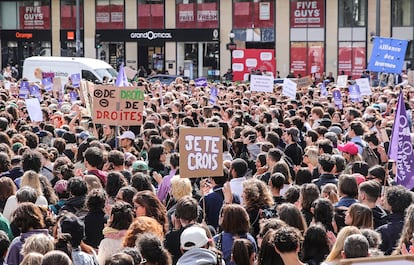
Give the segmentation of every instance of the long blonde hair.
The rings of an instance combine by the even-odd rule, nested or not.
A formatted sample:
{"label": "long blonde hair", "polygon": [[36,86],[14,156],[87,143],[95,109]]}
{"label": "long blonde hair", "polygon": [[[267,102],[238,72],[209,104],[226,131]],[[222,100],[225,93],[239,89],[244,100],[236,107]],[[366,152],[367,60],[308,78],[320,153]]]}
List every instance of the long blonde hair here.
{"label": "long blonde hair", "polygon": [[343,250],[345,239],[349,236],[355,234],[361,234],[360,230],[357,227],[353,226],[346,226],[340,230],[337,236],[337,238],[330,252],[325,261],[329,262],[341,259],[341,251]]}
{"label": "long blonde hair", "polygon": [[39,174],[34,171],[30,170],[24,173],[21,180],[21,187],[26,186],[32,187],[32,188],[36,190],[38,196],[44,195],[43,194],[43,188],[39,178]]}

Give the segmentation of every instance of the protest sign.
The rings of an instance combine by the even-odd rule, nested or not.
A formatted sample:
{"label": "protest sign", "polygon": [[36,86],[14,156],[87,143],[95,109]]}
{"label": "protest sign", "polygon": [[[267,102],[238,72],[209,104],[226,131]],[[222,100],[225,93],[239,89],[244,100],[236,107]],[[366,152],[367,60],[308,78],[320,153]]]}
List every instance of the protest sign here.
{"label": "protest sign", "polygon": [[409,70],[407,74],[408,82],[409,85],[414,86],[414,72],[413,70]]}
{"label": "protest sign", "polygon": [[20,83],[19,98],[26,99],[30,93],[29,88],[29,82],[25,81],[23,81]]}
{"label": "protest sign", "polygon": [[120,126],[141,125],[143,120],[144,96],[144,87],[119,87],[104,85],[99,85],[94,88],[92,101],[94,102],[92,113],[93,118],[96,123],[109,125]]}
{"label": "protest sign", "polygon": [[357,84],[349,86],[349,96],[352,102],[360,102],[361,98],[361,95],[359,86]]}
{"label": "protest sign", "polygon": [[414,256],[412,255],[398,255],[396,256],[378,256],[359,258],[348,259],[344,259],[340,260],[340,265],[396,265],[394,264],[403,265],[414,265]]}
{"label": "protest sign", "polygon": [[250,90],[253,91],[264,92],[268,92],[272,93],[274,88],[274,80],[272,76],[260,75],[251,75],[250,86]]}
{"label": "protest sign", "polygon": [[293,99],[297,98],[296,97],[297,83],[296,83],[290,79],[286,78],[285,77],[283,84],[282,93],[283,95]]}
{"label": "protest sign", "polygon": [[79,88],[80,87],[81,75],[80,73],[76,73],[71,75],[72,86],[76,88]]}
{"label": "protest sign", "polygon": [[305,76],[305,77],[297,79],[295,82],[297,83],[297,87],[298,89],[300,88],[309,86],[313,84],[313,82],[310,76]]}
{"label": "protest sign", "polygon": [[396,113],[388,152],[389,158],[395,161],[397,169],[396,176],[396,182],[410,190],[414,187],[414,152],[413,147],[411,141],[410,127],[406,112],[403,93],[404,92],[400,91]]}
{"label": "protest sign", "polygon": [[368,95],[372,95],[371,87],[370,86],[369,79],[367,78],[360,78],[355,80],[357,85],[359,86],[360,90],[361,97],[362,96]]}
{"label": "protest sign", "polygon": [[48,92],[52,91],[53,87],[53,78],[49,77],[45,77],[47,78],[43,78],[42,81],[43,88]]}
{"label": "protest sign", "polygon": [[42,96],[40,91],[40,87],[36,85],[31,85],[29,89],[30,93],[31,96],[34,97],[38,98],[40,102],[42,100]]}
{"label": "protest sign", "polygon": [[328,95],[327,86],[330,82],[330,80],[328,79],[326,80],[324,80],[321,84],[321,97],[327,97]]}
{"label": "protest sign", "polygon": [[70,99],[70,100],[72,103],[76,101],[77,101],[78,97],[78,95],[76,91],[72,91],[69,93]]}
{"label": "protest sign", "polygon": [[337,89],[333,91],[333,95],[335,106],[339,109],[343,109],[343,105],[342,101],[341,94],[340,90]]}
{"label": "protest sign", "polygon": [[408,40],[402,40],[398,39],[388,38],[375,37],[372,51],[370,60],[367,69],[374,72],[389,73],[401,73],[403,67],[405,55],[408,43]]}
{"label": "protest sign", "polygon": [[348,85],[348,76],[346,75],[339,75],[337,78],[337,87],[347,87]]}
{"label": "protest sign", "polygon": [[223,161],[222,128],[180,128],[179,135],[179,141],[180,159],[179,163],[180,167],[180,176],[188,178],[200,177],[221,176],[223,175]]}
{"label": "protest sign", "polygon": [[126,75],[128,79],[133,79],[137,73],[137,71],[132,68],[128,66],[125,66],[124,69]]}
{"label": "protest sign", "polygon": [[201,87],[206,87],[207,85],[207,78],[203,77],[196,79],[195,82],[196,86]]}
{"label": "protest sign", "polygon": [[41,110],[41,108],[39,100],[36,98],[30,98],[25,100],[26,104],[26,107],[30,118],[32,122],[43,121],[43,113]]}
{"label": "protest sign", "polygon": [[53,80],[53,93],[54,95],[58,100],[62,98],[63,90],[62,84],[61,82],[61,78],[59,77],[54,77]]}
{"label": "protest sign", "polygon": [[213,105],[215,105],[217,101],[218,95],[218,91],[217,87],[213,86],[212,88],[211,86],[210,92],[210,96],[209,103]]}

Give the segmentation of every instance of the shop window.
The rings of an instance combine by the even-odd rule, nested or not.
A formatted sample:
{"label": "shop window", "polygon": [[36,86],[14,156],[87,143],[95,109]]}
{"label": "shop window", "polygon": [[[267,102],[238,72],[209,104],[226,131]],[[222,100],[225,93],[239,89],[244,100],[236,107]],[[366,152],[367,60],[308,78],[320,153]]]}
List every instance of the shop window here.
{"label": "shop window", "polygon": [[262,1],[254,0],[248,0],[250,1],[242,0],[233,0],[233,28],[237,29],[248,28],[269,28],[274,27],[275,19],[275,1],[267,0],[260,0]]}
{"label": "shop window", "polygon": [[[61,0],[61,15],[60,13],[61,19],[61,29],[76,29],[76,0]],[[80,28],[83,29],[83,0],[80,0]]]}
{"label": "shop window", "polygon": [[15,1],[11,2],[3,1],[0,4],[0,24],[3,29],[37,29],[44,30],[51,29],[51,23],[50,0],[36,1]]}
{"label": "shop window", "polygon": [[367,0],[339,0],[338,5],[338,9],[339,27],[365,27],[367,19]]}
{"label": "shop window", "polygon": [[291,42],[290,53],[290,68],[293,72],[296,77],[302,77],[310,75],[314,75],[316,78],[320,78],[325,71],[324,66],[325,60],[324,56],[325,52],[324,43],[322,42]]}
{"label": "shop window", "polygon": [[164,0],[138,0],[138,29],[164,29]]}
{"label": "shop window", "polygon": [[217,28],[219,19],[218,2],[217,0],[199,0],[195,1],[191,0],[176,0],[176,28]]}
{"label": "shop window", "polygon": [[125,16],[124,7],[124,0],[96,0],[96,29],[124,29],[124,20]]}
{"label": "shop window", "polygon": [[413,26],[413,15],[412,17],[413,9],[413,4],[412,0],[392,0],[392,8],[391,6],[392,11],[391,12],[392,26],[397,27],[409,26]]}
{"label": "shop window", "polygon": [[352,79],[359,78],[364,70],[366,66],[366,47],[365,42],[339,42],[338,53],[338,75],[346,75],[351,76]]}

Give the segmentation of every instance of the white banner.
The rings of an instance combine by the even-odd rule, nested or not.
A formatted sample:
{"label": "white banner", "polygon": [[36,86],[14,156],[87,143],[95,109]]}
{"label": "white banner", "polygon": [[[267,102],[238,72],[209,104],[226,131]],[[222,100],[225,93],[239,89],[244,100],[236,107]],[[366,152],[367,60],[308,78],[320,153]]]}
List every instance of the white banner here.
{"label": "white banner", "polygon": [[290,79],[286,78],[285,77],[283,84],[282,95],[286,96],[290,98],[295,99],[296,97],[297,85],[298,84]]}
{"label": "white banner", "polygon": [[250,85],[250,89],[251,91],[266,92],[273,92],[274,82],[274,80],[272,76],[260,75],[251,75]]}

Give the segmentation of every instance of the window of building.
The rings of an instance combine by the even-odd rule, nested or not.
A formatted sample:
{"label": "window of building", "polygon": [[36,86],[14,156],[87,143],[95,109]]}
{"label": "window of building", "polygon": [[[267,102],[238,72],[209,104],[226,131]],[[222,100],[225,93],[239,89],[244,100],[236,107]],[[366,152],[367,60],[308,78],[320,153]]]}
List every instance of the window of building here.
{"label": "window of building", "polygon": [[325,72],[324,66],[325,64],[325,60],[324,56],[325,52],[324,42],[291,42],[290,53],[290,68],[296,77],[302,77],[307,76],[313,74],[316,78],[320,78],[321,74]]}
{"label": "window of building", "polygon": [[352,79],[359,78],[362,74],[366,66],[366,47],[365,42],[339,42],[338,49],[338,75],[346,75],[351,76]]}
{"label": "window of building", "polygon": [[164,29],[164,0],[138,0],[138,29]]}
{"label": "window of building", "polygon": [[11,30],[16,29],[39,29],[44,30],[51,29],[50,0],[35,1],[0,1],[0,24],[2,29],[7,29]]}
{"label": "window of building", "polygon": [[271,0],[233,0],[233,28],[237,29],[250,28],[273,28],[275,21],[275,1]]}
{"label": "window of building", "polygon": [[339,6],[338,11],[339,27],[365,27],[367,23],[367,0],[339,0],[338,4]]}
{"label": "window of building", "polygon": [[[61,15],[60,13],[61,19],[61,29],[76,29],[76,0],[61,0]],[[83,29],[83,0],[79,0],[80,5],[79,10],[80,8],[80,28]]]}
{"label": "window of building", "polygon": [[125,14],[124,9],[124,0],[96,0],[96,29],[123,29],[124,27]]}
{"label": "window of building", "polygon": [[413,1],[411,0],[392,0],[391,14],[393,15],[391,17],[392,21],[392,25],[396,27],[411,26],[413,26],[413,15],[412,17],[413,9]]}
{"label": "window of building", "polygon": [[219,5],[217,0],[176,0],[176,28],[217,28],[219,19]]}
{"label": "window of building", "polygon": [[[193,79],[203,76],[212,78],[216,75],[214,71],[219,69],[219,46],[217,42],[184,43],[180,42],[177,45],[177,59],[178,71],[183,70],[183,75]],[[182,74],[178,72],[177,74]]]}

